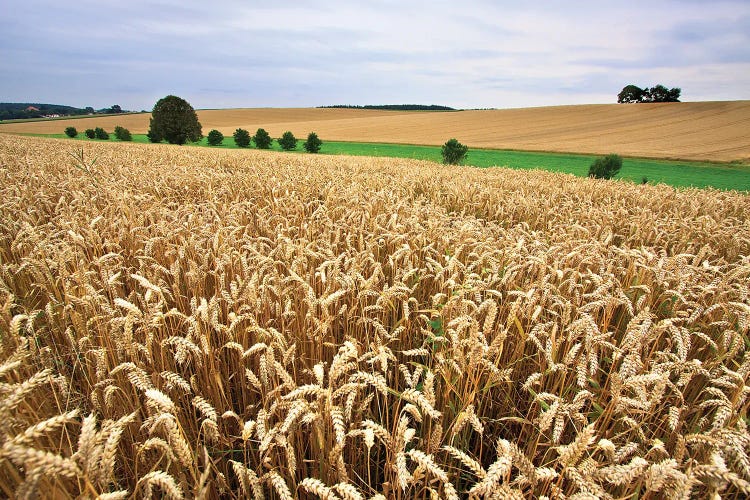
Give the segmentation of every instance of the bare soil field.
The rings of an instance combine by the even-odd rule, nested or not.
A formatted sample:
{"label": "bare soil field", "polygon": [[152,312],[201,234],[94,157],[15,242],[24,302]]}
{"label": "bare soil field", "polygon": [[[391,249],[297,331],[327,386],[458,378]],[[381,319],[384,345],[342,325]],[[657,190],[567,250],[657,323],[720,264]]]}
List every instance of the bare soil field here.
{"label": "bare soil field", "polygon": [[[311,131],[317,132],[323,140],[440,145],[453,136],[473,148],[511,149],[602,154],[613,152],[627,156],[711,161],[750,162],[750,101],[728,101],[626,105],[609,104],[450,112],[409,112],[345,109],[290,108],[203,110],[198,112],[205,133],[214,128],[230,135],[237,127],[253,131],[262,126],[276,138],[288,129],[301,138]],[[0,124],[0,132],[58,133],[71,124],[79,129],[101,126],[109,130],[120,124],[135,133],[146,133],[150,114],[117,117],[89,118],[65,121]]]}

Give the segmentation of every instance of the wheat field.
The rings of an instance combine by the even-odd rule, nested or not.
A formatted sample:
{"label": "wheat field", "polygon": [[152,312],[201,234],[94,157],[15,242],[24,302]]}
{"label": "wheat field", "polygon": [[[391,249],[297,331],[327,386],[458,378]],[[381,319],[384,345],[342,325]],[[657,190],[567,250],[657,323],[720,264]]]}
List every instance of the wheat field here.
{"label": "wheat field", "polygon": [[[583,105],[514,109],[449,112],[407,112],[355,109],[272,108],[254,109],[199,110],[198,115],[206,135],[210,129],[217,129],[229,137],[237,127],[253,131],[263,127],[274,137],[279,137],[288,129],[300,138],[315,130],[324,141],[375,142],[440,145],[453,136],[473,148],[510,149],[599,154],[617,153],[621,155],[638,157],[750,163],[750,101],[726,101],[623,105]],[[139,114],[54,121],[0,124],[0,132],[59,134],[68,126],[73,126],[82,132],[85,128],[103,127],[110,132],[117,125],[124,126],[134,133],[147,133],[150,114]]]}
{"label": "wheat field", "polygon": [[750,197],[739,193],[636,185],[543,172],[447,167],[419,161],[98,143],[0,136],[0,495],[21,498],[413,498],[743,498],[750,494],[750,436],[748,429],[750,294]]}

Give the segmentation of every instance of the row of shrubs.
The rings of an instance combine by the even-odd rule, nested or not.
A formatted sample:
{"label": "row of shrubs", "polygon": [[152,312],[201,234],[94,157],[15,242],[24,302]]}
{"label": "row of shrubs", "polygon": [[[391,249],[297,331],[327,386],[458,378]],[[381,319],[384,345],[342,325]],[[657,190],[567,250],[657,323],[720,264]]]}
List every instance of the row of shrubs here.
{"label": "row of shrubs", "polygon": [[[274,140],[265,129],[261,128],[257,130],[255,135],[251,137],[249,132],[241,127],[235,130],[232,136],[235,143],[239,148],[249,148],[252,141],[258,149],[270,149]],[[279,145],[283,150],[287,151],[296,150],[298,141],[291,131],[286,131],[277,141]],[[323,143],[315,132],[311,132],[303,144],[304,150],[309,153],[318,153]],[[207,134],[207,141],[210,146],[220,146],[223,142],[225,137],[219,130],[213,129]]]}
{"label": "row of shrubs", "polygon": [[[93,129],[87,129],[83,132],[85,136],[90,139],[109,140],[110,134],[101,127],[97,127]],[[117,139],[123,141],[132,141],[132,135],[128,129],[117,125],[114,130],[114,134]],[[68,137],[73,138],[78,137],[78,130],[74,127],[71,126],[66,128],[64,132]]]}

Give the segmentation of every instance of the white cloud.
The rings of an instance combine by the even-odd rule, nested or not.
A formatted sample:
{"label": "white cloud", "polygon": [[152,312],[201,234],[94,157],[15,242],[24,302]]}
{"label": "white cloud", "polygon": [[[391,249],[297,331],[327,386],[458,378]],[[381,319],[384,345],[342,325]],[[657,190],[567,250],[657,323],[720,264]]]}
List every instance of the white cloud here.
{"label": "white cloud", "polygon": [[9,77],[0,80],[2,100],[38,100],[99,107],[117,102],[130,109],[150,108],[159,92],[182,92],[197,106],[290,106],[348,103],[421,102],[467,107],[508,107],[612,101],[624,84],[681,86],[686,100],[750,99],[747,68],[750,63],[750,3],[738,1],[592,2],[545,1],[532,4],[486,0],[444,1],[304,1],[282,6],[256,1],[247,2],[220,0],[197,4],[168,0],[155,3],[138,0],[110,5],[87,0],[64,4],[25,0],[8,9],[1,20],[0,58]]}

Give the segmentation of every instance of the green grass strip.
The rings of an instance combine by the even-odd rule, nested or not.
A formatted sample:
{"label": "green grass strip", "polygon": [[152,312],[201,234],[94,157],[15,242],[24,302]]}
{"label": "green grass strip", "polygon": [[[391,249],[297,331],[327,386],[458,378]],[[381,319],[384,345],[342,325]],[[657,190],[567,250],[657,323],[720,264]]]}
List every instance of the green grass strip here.
{"label": "green grass strip", "polygon": [[[693,187],[704,188],[711,187],[724,190],[750,191],[750,166],[739,164],[660,160],[636,158],[624,158],[623,166],[618,177],[640,184],[645,177],[650,184],[661,183],[676,187]],[[536,169],[568,173],[583,177],[587,176],[589,166],[599,155],[536,152],[486,149],[470,149],[464,164],[481,168],[499,166],[515,169]],[[324,140],[320,154],[337,155],[389,157],[417,159],[442,162],[441,147],[434,146],[328,141]],[[213,148],[218,150],[225,149],[238,149],[229,135],[224,140],[222,145]],[[149,143],[145,134],[133,134],[133,142]],[[192,146],[209,147],[206,138]],[[275,139],[271,150],[282,151]],[[45,137],[68,138],[63,134],[45,135]],[[80,131],[77,140],[90,141]],[[304,152],[301,139],[295,152]]]}

